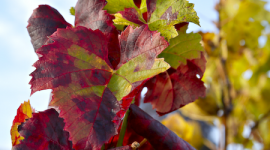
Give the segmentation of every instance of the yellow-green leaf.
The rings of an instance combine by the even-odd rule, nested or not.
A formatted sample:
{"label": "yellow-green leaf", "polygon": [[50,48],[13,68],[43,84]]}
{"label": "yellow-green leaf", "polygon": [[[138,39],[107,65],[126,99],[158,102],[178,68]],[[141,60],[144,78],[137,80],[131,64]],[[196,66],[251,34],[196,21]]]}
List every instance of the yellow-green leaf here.
{"label": "yellow-green leaf", "polygon": [[122,11],[126,8],[135,8],[139,13],[139,8],[135,5],[133,0],[107,0],[107,3],[103,9],[108,11],[108,13],[114,14],[120,11]]}
{"label": "yellow-green leaf", "polygon": [[170,45],[158,56],[161,58],[165,58],[165,61],[169,63],[175,69],[182,64],[186,64],[186,60],[188,59],[192,59],[199,58],[200,56],[201,51],[204,51],[203,47],[202,47],[200,42],[201,40],[201,35],[197,33],[187,33],[180,31],[178,31],[179,36],[176,37],[170,40]]}

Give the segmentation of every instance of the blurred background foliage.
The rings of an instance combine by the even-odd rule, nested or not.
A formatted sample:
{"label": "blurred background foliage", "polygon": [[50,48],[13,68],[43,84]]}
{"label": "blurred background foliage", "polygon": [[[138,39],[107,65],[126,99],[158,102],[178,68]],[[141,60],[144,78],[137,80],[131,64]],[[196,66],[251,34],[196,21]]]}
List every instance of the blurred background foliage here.
{"label": "blurred background foliage", "polygon": [[265,9],[266,1],[260,0],[221,0],[216,4],[215,9],[219,15],[219,20],[213,23],[218,27],[219,31],[215,33],[209,33],[199,32],[202,37],[202,44],[206,50],[207,65],[203,80],[207,89],[207,96],[185,106],[175,113],[167,117],[161,122],[197,149],[259,149],[270,150],[270,25],[270,12]]}

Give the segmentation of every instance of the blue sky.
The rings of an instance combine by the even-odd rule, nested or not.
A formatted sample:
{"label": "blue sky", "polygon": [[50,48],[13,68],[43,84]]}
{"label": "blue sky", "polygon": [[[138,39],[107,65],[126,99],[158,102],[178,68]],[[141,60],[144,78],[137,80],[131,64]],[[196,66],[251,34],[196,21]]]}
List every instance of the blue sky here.
{"label": "blue sky", "polygon": [[[37,92],[30,97],[30,85],[28,84],[31,78],[29,75],[35,68],[31,65],[38,59],[31,44],[29,35],[26,29],[27,22],[33,11],[36,8],[41,4],[47,4],[55,8],[63,15],[67,22],[74,24],[74,16],[69,15],[69,8],[76,5],[76,0],[6,0],[1,2],[0,17],[0,90],[0,117],[1,121],[0,126],[0,150],[10,150],[11,146],[10,129],[17,110],[20,104],[29,99],[32,106],[35,110],[40,111],[47,109],[50,94],[50,90]],[[216,31],[215,26],[210,22],[216,20],[217,20],[217,13],[213,10],[214,6],[218,0],[189,0],[190,2],[195,4],[195,9],[200,17],[201,27],[191,24],[189,28],[188,32],[203,30],[204,31]]]}

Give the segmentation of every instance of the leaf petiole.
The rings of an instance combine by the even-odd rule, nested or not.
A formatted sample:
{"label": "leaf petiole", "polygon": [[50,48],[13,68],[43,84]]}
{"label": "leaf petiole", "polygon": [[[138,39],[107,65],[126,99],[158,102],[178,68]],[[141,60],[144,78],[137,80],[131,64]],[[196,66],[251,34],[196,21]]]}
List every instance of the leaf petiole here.
{"label": "leaf petiole", "polygon": [[118,142],[117,143],[117,147],[118,147],[122,146],[125,134],[125,132],[127,127],[129,112],[131,110],[128,109],[125,115],[122,125],[119,136]]}

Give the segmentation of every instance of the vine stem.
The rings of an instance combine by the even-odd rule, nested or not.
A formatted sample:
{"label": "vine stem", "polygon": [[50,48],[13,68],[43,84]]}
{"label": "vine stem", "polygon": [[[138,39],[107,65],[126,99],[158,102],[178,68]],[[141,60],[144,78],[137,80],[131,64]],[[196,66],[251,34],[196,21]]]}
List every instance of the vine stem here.
{"label": "vine stem", "polygon": [[221,67],[223,71],[223,83],[224,87],[222,90],[222,101],[224,114],[221,119],[224,127],[224,150],[226,150],[228,145],[228,128],[229,130],[228,124],[228,120],[230,113],[232,110],[232,103],[233,97],[231,91],[232,93],[232,86],[228,75],[227,64],[227,54],[224,54],[224,52],[227,53],[227,49],[225,49],[222,46],[222,44],[226,44],[224,45],[227,46],[226,43],[221,43],[223,42],[222,27],[224,24],[224,23],[221,17],[221,12],[226,0],[220,0],[218,4],[217,5],[217,9],[219,14],[219,18],[217,26],[219,30],[219,47],[220,47],[224,49],[222,49],[220,50],[222,51],[220,57],[221,63]]}
{"label": "vine stem", "polygon": [[147,141],[146,137],[145,139],[144,137],[143,141],[140,142],[140,146],[138,148],[142,147]]}
{"label": "vine stem", "polygon": [[131,144],[131,146],[132,150],[135,150],[143,146],[147,141],[147,139],[145,138],[139,143],[136,141]]}
{"label": "vine stem", "polygon": [[120,131],[119,138],[117,143],[117,147],[119,147],[123,145],[123,142],[125,134],[126,128],[127,128],[128,118],[130,110],[128,109],[123,120],[122,126]]}

